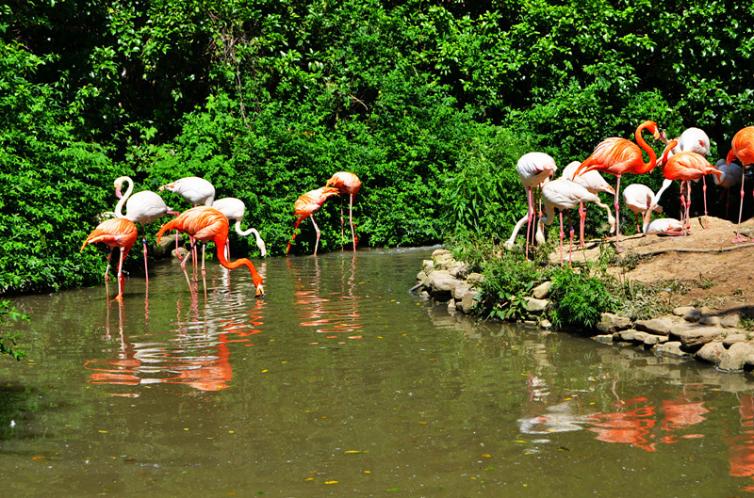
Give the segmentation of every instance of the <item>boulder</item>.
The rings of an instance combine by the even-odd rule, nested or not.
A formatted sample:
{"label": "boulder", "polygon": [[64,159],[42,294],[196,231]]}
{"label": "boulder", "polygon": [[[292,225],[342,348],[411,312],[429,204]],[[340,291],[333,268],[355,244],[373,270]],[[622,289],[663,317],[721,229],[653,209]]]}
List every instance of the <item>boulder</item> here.
{"label": "boulder", "polygon": [[422,271],[423,271],[427,274],[431,273],[434,269],[434,263],[430,260],[423,260],[422,265]]}
{"label": "boulder", "polygon": [[475,291],[469,290],[462,296],[461,301],[462,311],[467,314],[470,313],[478,301],[478,295]]}
{"label": "boulder", "polygon": [[540,329],[541,328],[546,330],[550,330],[552,327],[553,326],[551,322],[547,319],[544,319],[539,322]]}
{"label": "boulder", "polygon": [[545,311],[550,303],[550,301],[545,299],[538,299],[530,297],[524,297],[525,307],[528,312],[537,314]]}
{"label": "boulder", "polygon": [[620,338],[622,341],[633,342],[635,339],[637,333],[637,329],[628,329],[626,330],[620,331],[618,334]]}
{"label": "boulder", "polygon": [[722,339],[724,333],[721,327],[690,325],[683,327],[676,327],[670,334],[671,339],[679,340],[684,346],[692,348],[697,347],[717,339]]}
{"label": "boulder", "polygon": [[714,341],[706,344],[698,351],[695,353],[695,357],[699,359],[710,363],[717,364],[720,362],[721,357],[726,350],[726,349],[722,342],[718,341]]}
{"label": "boulder", "polygon": [[480,273],[472,272],[467,275],[466,279],[466,283],[472,287],[475,287],[480,285],[484,280],[484,276]]}
{"label": "boulder", "polygon": [[457,300],[461,300],[466,293],[470,291],[470,287],[463,280],[459,280],[457,284],[452,291],[453,298]]}
{"label": "boulder", "polygon": [[745,333],[735,333],[731,334],[727,334],[723,340],[723,343],[727,348],[736,343],[743,342],[747,341],[748,337]]}
{"label": "boulder", "polygon": [[459,282],[456,278],[451,276],[447,271],[441,270],[435,270],[428,276],[427,285],[429,287],[434,291],[445,291],[452,292]]}
{"label": "boulder", "polygon": [[678,327],[680,322],[672,316],[665,316],[646,320],[637,320],[634,325],[636,329],[652,333],[656,335],[661,335],[666,336],[670,334],[671,330]]}
{"label": "boulder", "polygon": [[722,316],[720,320],[720,325],[726,328],[735,328],[739,327],[741,321],[741,317],[739,313],[734,312],[732,313],[728,313]]}
{"label": "boulder", "polygon": [[644,338],[643,343],[648,346],[655,346],[653,345],[664,343],[668,341],[668,337],[662,336],[646,333],[646,336]]}
{"label": "boulder", "polygon": [[535,287],[532,291],[532,296],[537,299],[543,299],[549,296],[552,286],[552,281],[547,281]]}
{"label": "boulder", "polygon": [[600,343],[607,344],[612,344],[614,340],[613,335],[614,334],[602,334],[600,335],[596,335],[592,337],[592,341],[593,340]]}
{"label": "boulder", "polygon": [[719,326],[721,323],[720,317],[712,315],[703,315],[699,320],[699,324],[704,325]]}
{"label": "boulder", "polygon": [[661,356],[667,356],[680,358],[689,356],[689,354],[681,349],[681,342],[677,341],[670,341],[654,346],[654,351],[656,355]]}
{"label": "boulder", "polygon": [[457,278],[461,279],[465,278],[469,271],[469,266],[465,263],[455,261],[448,266],[448,272],[453,276]]}
{"label": "boulder", "polygon": [[609,333],[627,329],[631,327],[632,323],[630,319],[627,317],[606,312],[601,314],[600,320],[596,326],[597,330],[603,333]]}
{"label": "boulder", "polygon": [[718,367],[724,371],[741,371],[746,364],[754,364],[754,345],[748,342],[741,342],[734,344],[721,355]]}
{"label": "boulder", "polygon": [[456,263],[450,251],[443,249],[438,249],[433,252],[432,256],[433,266],[435,270],[446,270],[455,263]]}
{"label": "boulder", "polygon": [[673,314],[677,316],[681,317],[685,320],[690,322],[694,322],[698,321],[701,317],[701,312],[693,306],[684,306],[673,309]]}

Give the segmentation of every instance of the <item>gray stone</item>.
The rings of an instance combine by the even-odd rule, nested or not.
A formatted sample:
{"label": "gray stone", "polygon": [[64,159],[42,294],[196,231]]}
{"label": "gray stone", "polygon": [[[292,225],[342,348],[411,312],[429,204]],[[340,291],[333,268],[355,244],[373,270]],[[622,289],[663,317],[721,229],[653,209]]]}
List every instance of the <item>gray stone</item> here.
{"label": "gray stone", "polygon": [[637,333],[638,332],[634,329],[627,329],[629,330],[620,331],[619,336],[622,341],[633,342]]}
{"label": "gray stone", "polygon": [[433,251],[431,256],[434,258],[434,257],[439,256],[444,256],[449,255],[452,253],[448,250],[443,248],[438,248]]}
{"label": "gray stone", "polygon": [[465,294],[471,289],[465,282],[466,281],[459,280],[455,288],[451,291],[454,299],[458,300],[462,299]]}
{"label": "gray stone", "polygon": [[426,273],[428,274],[434,271],[434,264],[432,260],[423,260],[422,265],[422,270]]}
{"label": "gray stone", "polygon": [[721,360],[721,356],[725,353],[726,349],[723,343],[719,341],[714,341],[706,344],[698,351],[695,353],[695,357],[701,360],[716,364],[718,364]]}
{"label": "gray stone", "polygon": [[484,281],[484,277],[481,273],[472,272],[467,275],[466,279],[466,283],[471,286],[474,287],[479,285]]}
{"label": "gray stone", "polygon": [[461,279],[465,278],[469,271],[469,267],[466,263],[458,262],[457,261],[448,266],[448,272],[453,276],[457,278]]}
{"label": "gray stone", "polygon": [[690,324],[683,327],[677,327],[671,331],[670,338],[679,340],[684,346],[691,347],[697,347],[717,339],[722,339],[724,333],[720,327],[706,326],[699,326]]}
{"label": "gray stone", "polygon": [[721,370],[728,371],[738,371],[743,370],[745,364],[754,362],[754,345],[748,342],[741,342],[734,344],[722,354],[718,366]]}
{"label": "gray stone", "polygon": [[739,327],[741,321],[741,317],[739,313],[734,312],[732,313],[728,313],[722,316],[720,320],[720,325],[727,328],[735,328]]}
{"label": "gray stone", "polygon": [[593,340],[600,343],[607,344],[612,344],[614,340],[613,335],[614,334],[604,334],[600,335],[596,335],[592,337]]}
{"label": "gray stone", "polygon": [[634,325],[636,329],[649,332],[658,335],[668,336],[672,329],[677,327],[680,322],[676,319],[670,316],[661,317],[645,320],[637,320]]}
{"label": "gray stone", "polygon": [[423,271],[421,271],[417,273],[416,277],[417,283],[421,284],[422,288],[423,287],[427,285],[428,274]]}
{"label": "gray stone", "polygon": [[532,296],[537,299],[543,299],[549,296],[552,286],[552,281],[547,281],[535,287],[532,291]]}
{"label": "gray stone", "polygon": [[670,341],[654,346],[654,350],[655,354],[659,356],[682,357],[687,357],[690,355],[682,350],[681,349],[681,342],[677,341]]}
{"label": "gray stone", "polygon": [[434,251],[432,255],[432,259],[435,270],[445,270],[449,268],[456,263],[452,255],[449,251],[443,249],[439,249]]}
{"label": "gray stone", "polygon": [[743,342],[747,341],[747,335],[743,333],[735,333],[731,334],[727,334],[723,340],[723,343],[727,348],[736,343]]}
{"label": "gray stone", "polygon": [[707,325],[718,326],[721,324],[721,320],[718,316],[710,315],[705,315],[700,318],[699,323],[699,324],[703,325]]}
{"label": "gray stone", "polygon": [[693,306],[681,306],[683,307],[678,307],[673,310],[673,314],[677,316],[681,317],[685,320],[690,322],[694,322],[698,321],[701,317],[701,312]]}
{"label": "gray stone", "polygon": [[467,314],[470,313],[478,301],[478,294],[474,291],[469,290],[463,295],[461,299],[462,311]]}
{"label": "gray stone", "polygon": [[447,271],[441,270],[434,271],[428,276],[427,285],[435,291],[452,291],[458,285],[459,281],[450,275]]}
{"label": "gray stone", "polygon": [[538,299],[530,297],[524,297],[525,305],[525,309],[531,313],[539,313],[544,312],[550,303],[550,301],[545,299]]}
{"label": "gray stone", "polygon": [[424,290],[419,294],[419,298],[423,300],[428,300],[430,299],[430,295],[428,291]]}
{"label": "gray stone", "polygon": [[600,332],[607,333],[618,331],[630,328],[632,324],[631,320],[627,317],[606,312],[601,314],[601,318],[596,327]]}
{"label": "gray stone", "polygon": [[544,319],[539,322],[539,326],[544,329],[546,330],[550,330],[552,327],[553,326],[551,322],[547,319]]}
{"label": "gray stone", "polygon": [[645,345],[651,346],[655,345],[659,343],[664,343],[668,341],[668,337],[662,336],[646,333],[646,336],[643,341]]}

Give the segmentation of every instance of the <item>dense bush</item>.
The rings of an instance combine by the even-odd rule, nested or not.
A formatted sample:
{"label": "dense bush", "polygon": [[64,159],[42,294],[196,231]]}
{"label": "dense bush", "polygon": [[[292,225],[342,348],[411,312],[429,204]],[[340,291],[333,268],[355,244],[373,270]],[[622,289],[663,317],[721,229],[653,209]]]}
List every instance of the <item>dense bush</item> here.
{"label": "dense bush", "polygon": [[587,269],[577,271],[569,267],[562,267],[553,272],[552,279],[553,284],[550,296],[553,304],[553,309],[551,313],[552,323],[557,327],[569,326],[588,329],[593,329],[599,321],[602,313],[606,311],[613,311],[618,305],[618,300],[609,292],[602,279],[589,274]]}
{"label": "dense bush", "polygon": [[0,300],[0,354],[8,355],[19,361],[26,353],[16,347],[18,337],[18,333],[10,328],[19,322],[29,320],[29,316],[20,311],[8,300]]}

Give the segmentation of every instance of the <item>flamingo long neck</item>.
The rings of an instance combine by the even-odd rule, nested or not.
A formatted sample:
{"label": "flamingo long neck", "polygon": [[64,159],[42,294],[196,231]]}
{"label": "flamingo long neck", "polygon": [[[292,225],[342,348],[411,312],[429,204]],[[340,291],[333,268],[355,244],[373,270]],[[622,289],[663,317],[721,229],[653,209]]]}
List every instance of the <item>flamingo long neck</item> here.
{"label": "flamingo long neck", "polygon": [[656,165],[656,161],[657,159],[655,151],[651,148],[643,138],[642,131],[648,126],[644,123],[636,129],[635,136],[636,142],[640,147],[643,150],[648,154],[649,158],[649,162],[643,164],[642,168],[638,171],[634,171],[634,173],[639,174],[643,174],[648,172],[652,170]]}
{"label": "flamingo long neck", "polygon": [[222,266],[230,270],[245,266],[249,269],[253,283],[254,283],[255,287],[259,287],[263,281],[262,277],[257,272],[252,262],[244,257],[231,262],[225,257],[225,253],[227,234],[224,236],[219,236],[214,238],[214,242],[215,242],[218,260]]}
{"label": "flamingo long neck", "polygon": [[246,230],[242,230],[240,220],[237,220],[234,225],[234,228],[237,234],[242,237],[245,237],[255,232],[255,228],[250,228]]}
{"label": "flamingo long neck", "polygon": [[133,191],[134,187],[134,183],[131,179],[127,177],[125,181],[128,185],[126,192],[119,200],[115,208],[115,214],[117,218],[123,218],[124,216],[122,210],[127,200],[131,195]]}

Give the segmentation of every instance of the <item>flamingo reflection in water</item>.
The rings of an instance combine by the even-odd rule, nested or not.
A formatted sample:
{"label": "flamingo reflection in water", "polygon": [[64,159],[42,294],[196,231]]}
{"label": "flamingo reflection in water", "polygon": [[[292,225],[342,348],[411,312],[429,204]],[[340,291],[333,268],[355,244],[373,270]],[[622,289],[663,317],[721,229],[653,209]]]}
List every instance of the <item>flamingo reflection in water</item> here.
{"label": "flamingo reflection in water", "polygon": [[754,492],[754,396],[747,394],[739,397],[739,416],[741,431],[738,435],[729,439],[730,448],[729,465],[729,472],[732,477],[748,477],[753,482],[741,488],[743,492]]}
{"label": "flamingo reflection in water", "polygon": [[[353,340],[362,339],[360,333],[363,326],[359,309],[359,295],[355,292],[356,264],[356,255],[352,253],[350,257],[326,258],[327,264],[334,264],[339,261],[341,265],[338,274],[342,276],[340,289],[329,291],[322,291],[320,264],[319,259],[298,260],[294,262],[290,259],[285,260],[290,272],[294,277],[294,291],[295,303],[302,313],[300,327],[315,328],[316,333],[323,334],[326,339],[342,339],[347,338]],[[350,259],[350,272],[344,267]],[[300,268],[306,264],[310,268]]]}

